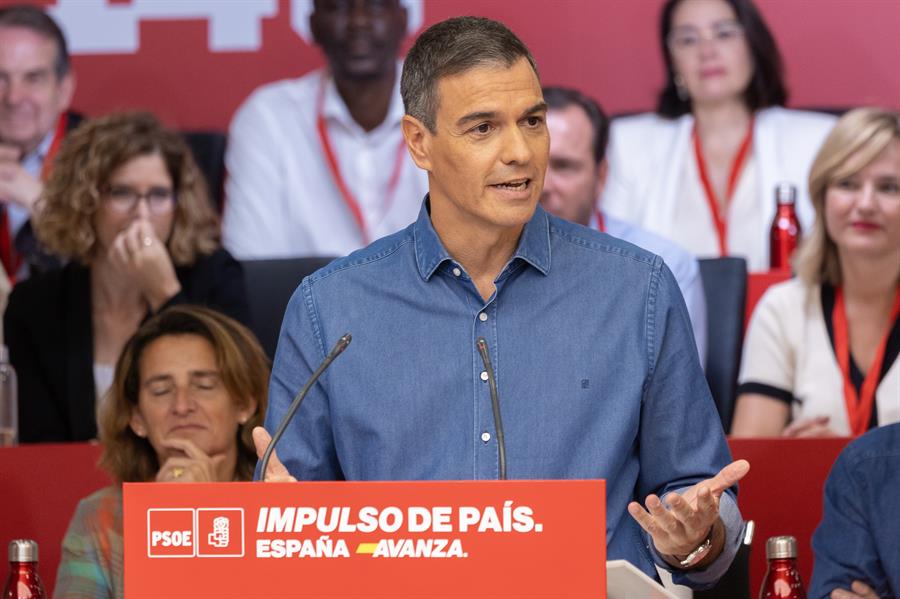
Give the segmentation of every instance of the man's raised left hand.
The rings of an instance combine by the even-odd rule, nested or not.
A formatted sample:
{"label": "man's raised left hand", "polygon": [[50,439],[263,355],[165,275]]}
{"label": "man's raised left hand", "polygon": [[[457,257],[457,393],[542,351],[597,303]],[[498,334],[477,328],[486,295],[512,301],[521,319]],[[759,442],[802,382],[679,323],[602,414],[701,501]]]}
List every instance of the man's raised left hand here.
{"label": "man's raised left hand", "polygon": [[721,552],[724,545],[724,533],[719,517],[719,501],[722,494],[746,475],[750,467],[746,460],[738,460],[726,466],[714,477],[697,483],[682,494],[672,492],[665,496],[665,504],[654,494],[649,495],[645,500],[646,510],[635,500],[628,505],[628,512],[652,538],[656,550],[665,557],[667,562],[675,565],[702,544],[708,536],[712,536],[711,549],[699,565],[704,565],[715,559]]}

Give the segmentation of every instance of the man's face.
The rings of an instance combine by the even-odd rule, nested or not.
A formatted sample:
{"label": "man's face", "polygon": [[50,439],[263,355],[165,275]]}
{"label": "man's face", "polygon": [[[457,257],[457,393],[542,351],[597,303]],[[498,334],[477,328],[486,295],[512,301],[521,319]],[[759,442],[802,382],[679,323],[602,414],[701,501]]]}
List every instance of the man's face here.
{"label": "man's face", "polygon": [[605,162],[598,165],[595,161],[592,148],[594,132],[589,118],[580,106],[571,105],[561,109],[550,109],[547,118],[547,124],[551,135],[549,165],[541,197],[541,204],[546,210],[559,217],[587,226],[602,188]]}
{"label": "man's face", "polygon": [[0,142],[19,146],[24,154],[33,151],[45,136],[55,125],[60,113],[68,109],[74,88],[74,81],[70,73],[58,80],[54,69],[57,53],[57,46],[53,40],[29,29],[21,27],[0,27]]}
{"label": "man's face", "polygon": [[315,0],[315,9],[310,18],[310,29],[317,44],[321,46],[335,75],[340,78],[359,79],[377,78],[393,71],[398,49],[406,33],[407,13],[399,0]]}
{"label": "man's face", "polygon": [[549,138],[545,122],[546,108],[537,76],[527,60],[522,58],[512,66],[483,66],[440,79],[437,85],[438,104],[435,135],[423,128],[422,153],[412,152],[420,167],[428,170],[433,222],[440,233],[440,225],[499,232],[520,228],[531,218],[538,200],[547,164]]}

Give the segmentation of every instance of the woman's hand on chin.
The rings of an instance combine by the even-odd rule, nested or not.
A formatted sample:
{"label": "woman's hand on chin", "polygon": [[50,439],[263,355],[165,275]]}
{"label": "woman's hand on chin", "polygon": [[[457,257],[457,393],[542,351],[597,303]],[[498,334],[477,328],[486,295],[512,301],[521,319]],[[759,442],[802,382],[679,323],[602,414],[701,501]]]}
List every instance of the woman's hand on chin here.
{"label": "woman's hand on chin", "polygon": [[225,454],[208,455],[200,449],[190,440],[181,438],[170,438],[160,442],[165,447],[181,452],[184,455],[174,455],[168,458],[162,465],[156,476],[156,482],[206,482],[229,481],[233,479],[233,472],[228,476],[223,476],[220,471],[226,458]]}

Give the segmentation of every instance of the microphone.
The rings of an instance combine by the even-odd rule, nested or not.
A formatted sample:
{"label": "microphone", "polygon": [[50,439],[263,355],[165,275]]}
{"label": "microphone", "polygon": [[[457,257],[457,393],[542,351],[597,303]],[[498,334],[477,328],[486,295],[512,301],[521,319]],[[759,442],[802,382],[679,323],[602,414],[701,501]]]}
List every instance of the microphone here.
{"label": "microphone", "polygon": [[286,414],[273,435],[263,455],[261,467],[261,481],[264,481],[269,460],[277,442],[279,441],[300,405],[311,388],[321,375],[340,354],[345,350],[352,340],[351,334],[346,332],[336,343],[325,358],[293,400]]}
{"label": "microphone", "polygon": [[498,447],[499,475],[499,480],[506,480],[506,457],[505,440],[501,417],[499,400],[496,381],[493,369],[490,360],[487,343],[483,337],[479,337],[476,341],[476,347],[481,356],[488,378],[495,430]]}

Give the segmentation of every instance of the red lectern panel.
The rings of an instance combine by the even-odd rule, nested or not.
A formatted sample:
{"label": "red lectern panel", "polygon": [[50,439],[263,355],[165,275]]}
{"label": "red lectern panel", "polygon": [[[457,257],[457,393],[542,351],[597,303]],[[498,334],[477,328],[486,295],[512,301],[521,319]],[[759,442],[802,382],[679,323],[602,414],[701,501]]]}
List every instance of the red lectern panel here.
{"label": "red lectern panel", "polygon": [[752,592],[759,590],[766,570],[765,545],[767,537],[779,535],[792,535],[798,539],[798,563],[803,581],[809,583],[814,561],[810,543],[812,535],[822,518],[824,482],[838,454],[849,442],[850,438],[795,439],[789,438],[762,438],[758,439],[730,439],[729,443],[734,459],[747,459],[751,464],[751,469],[746,478],[740,482],[738,500],[743,518],[756,522],[756,532],[752,547],[750,575]]}
{"label": "red lectern panel", "polygon": [[150,598],[352,597],[507,598],[605,598],[605,481],[462,481],[458,482],[314,482],[308,483],[126,484],[124,488],[125,599]]}

